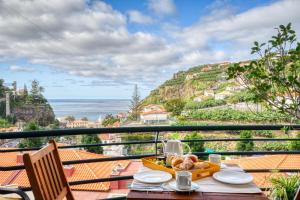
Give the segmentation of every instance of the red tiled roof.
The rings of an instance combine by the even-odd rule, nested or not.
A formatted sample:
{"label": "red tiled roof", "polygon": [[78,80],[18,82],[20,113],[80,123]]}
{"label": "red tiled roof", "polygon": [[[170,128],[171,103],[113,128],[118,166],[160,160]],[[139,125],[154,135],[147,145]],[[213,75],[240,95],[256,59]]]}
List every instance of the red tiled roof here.
{"label": "red tiled roof", "polygon": [[[266,155],[268,156],[252,157],[247,157],[236,159],[223,161],[224,163],[237,164],[242,168],[245,169],[300,169],[300,155]],[[281,174],[286,174],[284,173],[250,173],[252,174],[254,178],[254,182],[260,187],[270,187],[270,184],[268,180],[271,176]]]}
{"label": "red tiled roof", "polygon": [[[128,166],[131,161],[120,161],[102,162],[94,163],[78,164],[74,165],[75,170],[71,177],[67,177],[68,181],[74,181],[86,179],[105,178],[110,177],[113,168],[119,163],[126,167]],[[20,186],[30,186],[25,170],[20,170],[19,172],[13,171],[5,171],[0,173],[0,185],[12,184],[16,184]],[[100,158],[105,157],[105,156],[98,154],[87,152],[82,150],[67,149],[63,150],[59,150],[62,161],[87,159]],[[110,182],[102,182],[104,183],[87,184],[72,186],[70,187],[74,190],[91,191],[108,191],[110,187]],[[0,166],[8,166],[17,165],[17,156],[18,152],[0,153]]]}

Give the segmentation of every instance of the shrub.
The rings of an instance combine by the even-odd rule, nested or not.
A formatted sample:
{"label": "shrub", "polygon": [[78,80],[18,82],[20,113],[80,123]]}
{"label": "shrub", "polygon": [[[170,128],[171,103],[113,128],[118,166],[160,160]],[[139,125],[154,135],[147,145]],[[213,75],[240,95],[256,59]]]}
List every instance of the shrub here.
{"label": "shrub", "polygon": [[270,194],[271,197],[277,200],[293,200],[299,186],[300,182],[300,177],[296,175],[288,176],[281,175],[281,176],[272,177],[270,180],[270,181],[272,185],[271,189]]}
{"label": "shrub", "polygon": [[[237,147],[237,151],[252,151],[254,148],[254,142],[252,141],[239,141],[237,144],[236,149]],[[251,131],[241,131],[240,134],[240,138],[245,139],[252,138],[252,136]]]}
{"label": "shrub", "polygon": [[256,113],[251,112],[247,111],[240,111],[232,109],[228,108],[230,109],[223,109],[203,110],[193,111],[189,116],[190,118],[200,120],[206,120],[227,121],[240,121],[257,122],[261,121],[268,122],[272,122],[289,121],[290,118],[286,115],[277,112],[271,111],[267,111]]}
{"label": "shrub", "polygon": [[[94,144],[101,143],[101,141],[99,137],[97,135],[93,134],[89,134],[85,135],[82,135],[81,142],[83,144]],[[85,147],[85,151],[86,150],[93,153],[99,153],[99,154],[103,152],[103,150],[102,146],[97,146],[93,147]]]}
{"label": "shrub", "polygon": [[[292,150],[300,150],[300,141],[294,140],[296,141],[291,141],[289,145],[289,149]],[[298,132],[296,138],[300,138],[300,132]]]}
{"label": "shrub", "polygon": [[[192,152],[203,152],[205,150],[204,147],[204,142],[200,141],[198,143],[198,141],[196,142],[187,142],[187,143],[190,147]],[[184,138],[185,140],[202,139],[204,138],[200,134],[196,132],[191,132],[193,133],[188,133]]]}
{"label": "shrub", "polygon": [[273,138],[273,134],[272,131],[268,130],[257,130],[255,131],[254,132],[254,136],[264,137],[269,138]]}
{"label": "shrub", "polygon": [[211,107],[219,106],[221,105],[225,105],[226,103],[226,101],[222,100],[209,99],[201,102],[189,102],[186,104],[184,109],[187,110],[193,110],[206,108]]}
{"label": "shrub", "polygon": [[285,151],[289,150],[288,145],[286,142],[273,142],[271,143],[266,143],[261,146],[261,149],[267,151]]}
{"label": "shrub", "polygon": [[170,100],[165,103],[165,107],[168,112],[172,112],[173,117],[174,116],[176,116],[180,115],[184,107],[185,103],[180,99],[173,99],[171,100]]}

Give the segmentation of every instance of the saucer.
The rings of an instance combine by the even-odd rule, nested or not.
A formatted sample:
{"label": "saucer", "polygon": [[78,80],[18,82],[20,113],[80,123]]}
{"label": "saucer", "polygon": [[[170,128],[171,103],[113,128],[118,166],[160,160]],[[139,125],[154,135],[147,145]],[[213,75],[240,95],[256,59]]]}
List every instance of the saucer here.
{"label": "saucer", "polygon": [[192,182],[191,184],[191,188],[186,190],[178,189],[177,186],[176,181],[173,181],[168,184],[170,188],[178,192],[190,192],[195,190],[199,188],[199,185],[196,183]]}

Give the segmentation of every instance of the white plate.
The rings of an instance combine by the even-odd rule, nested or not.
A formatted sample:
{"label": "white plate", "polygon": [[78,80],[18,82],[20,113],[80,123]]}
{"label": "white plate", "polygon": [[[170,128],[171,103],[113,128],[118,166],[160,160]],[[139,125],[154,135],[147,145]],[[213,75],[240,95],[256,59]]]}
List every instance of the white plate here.
{"label": "white plate", "polygon": [[235,184],[244,184],[249,183],[253,181],[253,177],[252,176],[248,174],[243,172],[229,171],[221,171],[213,174],[213,178],[219,181],[224,183]]}
{"label": "white plate", "polygon": [[163,171],[155,170],[150,170],[152,171],[148,171],[140,172],[138,173],[133,176],[135,180],[136,180],[143,183],[163,183],[171,180],[172,179],[172,175],[169,173]]}
{"label": "white plate", "polygon": [[195,190],[199,188],[199,185],[196,183],[192,182],[191,184],[191,188],[188,190],[182,190],[177,188],[177,186],[176,181],[173,181],[168,184],[170,188],[176,191],[181,192],[190,192]]}

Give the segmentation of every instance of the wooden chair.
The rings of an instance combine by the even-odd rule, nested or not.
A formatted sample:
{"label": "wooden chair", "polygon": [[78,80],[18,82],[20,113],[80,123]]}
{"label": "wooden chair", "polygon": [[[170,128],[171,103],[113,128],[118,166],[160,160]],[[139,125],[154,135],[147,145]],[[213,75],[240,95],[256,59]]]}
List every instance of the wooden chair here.
{"label": "wooden chair", "polygon": [[67,200],[74,200],[70,187],[65,176],[62,163],[59,155],[57,146],[55,141],[51,140],[48,145],[37,152],[31,155],[27,153],[23,155],[23,159],[28,178],[31,185],[34,196],[36,200],[61,200],[65,198],[65,196]]}

